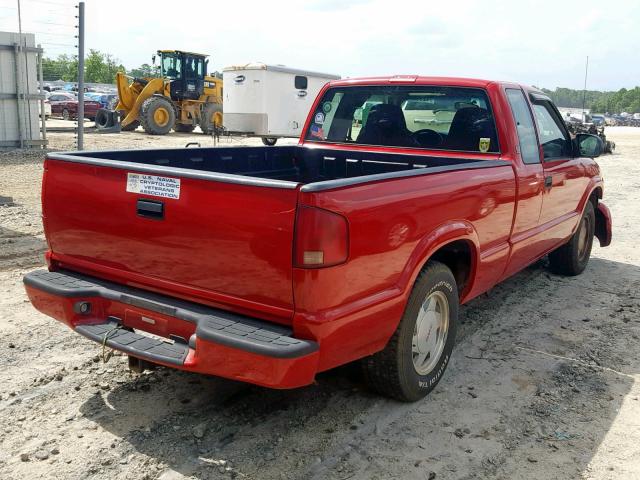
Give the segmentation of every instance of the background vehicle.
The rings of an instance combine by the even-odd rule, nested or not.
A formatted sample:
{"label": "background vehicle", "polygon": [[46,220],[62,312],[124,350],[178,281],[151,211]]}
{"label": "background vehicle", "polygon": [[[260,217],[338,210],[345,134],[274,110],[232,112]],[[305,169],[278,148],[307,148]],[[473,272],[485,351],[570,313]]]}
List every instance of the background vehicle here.
{"label": "background vehicle", "polygon": [[223,78],[225,87],[224,100],[224,128],[231,132],[246,133],[261,137],[264,145],[274,145],[279,137],[299,137],[309,110],[317,94],[324,84],[330,80],[340,78],[339,76],[290,68],[280,65],[269,65],[261,63],[252,63],[244,65],[223,68]]}
{"label": "background vehicle", "polygon": [[96,92],[87,92],[84,94],[85,98],[100,103],[102,109],[103,108],[108,109],[114,106],[117,102],[117,98],[118,98],[116,94],[111,94]]}
{"label": "background vehicle", "polygon": [[[44,105],[44,114],[46,119],[50,118],[52,114],[51,104],[49,99],[50,93],[47,91],[42,91],[41,94],[42,92],[45,96]],[[39,103],[38,105],[39,111],[39,115],[42,116],[42,113],[41,108]]]}
{"label": "background vehicle", "polygon": [[[70,93],[56,92],[52,92],[49,98],[51,105],[52,116],[61,117],[66,120],[74,119],[77,118],[78,101],[76,96]],[[91,120],[95,120],[98,110],[101,106],[99,102],[88,100],[84,100],[84,113],[85,117]]]}
{"label": "background vehicle", "polygon": [[[133,130],[140,124],[147,133],[155,135],[165,135],[173,128],[176,132],[191,132],[198,125],[204,134],[211,134],[222,125],[222,79],[207,75],[207,64],[206,55],[175,50],[160,50],[160,78],[131,78],[120,71],[116,76],[116,81],[119,101],[114,110],[120,112],[122,130]],[[101,114],[96,123],[98,128],[107,128],[112,126],[113,115]]]}
{"label": "background vehicle", "polygon": [[[368,382],[375,390],[406,402],[421,398],[437,385],[450,359],[455,340],[458,307],[547,254],[554,272],[575,276],[587,267],[594,235],[603,247],[611,242],[611,218],[602,200],[603,182],[594,158],[603,150],[599,137],[580,133],[572,140],[557,109],[543,93],[517,84],[453,78],[387,77],[332,82],[323,88],[309,113],[299,145],[282,147],[242,147],[55,153],[47,154],[43,184],[43,221],[50,251],[46,254],[49,268],[25,275],[26,290],[34,306],[92,340],[128,353],[135,369],[149,362],[283,389],[310,384],[317,373],[360,359]],[[411,98],[455,98],[451,123],[411,131],[401,105]],[[356,111],[372,99],[376,100],[356,134]]]}

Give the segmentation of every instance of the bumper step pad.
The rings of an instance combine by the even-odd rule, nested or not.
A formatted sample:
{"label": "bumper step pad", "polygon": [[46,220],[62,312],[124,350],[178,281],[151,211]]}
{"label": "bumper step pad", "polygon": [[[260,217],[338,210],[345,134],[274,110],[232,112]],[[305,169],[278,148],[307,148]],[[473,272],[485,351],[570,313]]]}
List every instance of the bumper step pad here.
{"label": "bumper step pad", "polygon": [[105,342],[107,346],[150,360],[155,356],[156,360],[179,365],[183,364],[190,347],[195,350],[198,340],[210,342],[256,354],[274,358],[291,359],[305,356],[318,351],[318,342],[295,338],[290,327],[276,324],[191,302],[64,270],[53,272],[38,270],[29,273],[23,278],[25,285],[60,297],[77,298],[98,297],[184,320],[195,325],[195,334],[189,339],[189,345],[178,342],[171,344],[140,335],[123,329],[112,330],[117,326],[116,322],[107,318],[98,325],[79,325],[75,328],[77,332],[99,343],[103,343],[105,331],[113,330]]}
{"label": "bumper step pad", "polygon": [[115,322],[108,322],[106,323],[91,325],[80,325],[75,328],[75,331],[90,339],[105,345],[108,347],[127,353],[146,360],[167,363],[177,365],[183,365],[190,348],[185,344],[167,342],[145,336],[119,327],[119,324]]}

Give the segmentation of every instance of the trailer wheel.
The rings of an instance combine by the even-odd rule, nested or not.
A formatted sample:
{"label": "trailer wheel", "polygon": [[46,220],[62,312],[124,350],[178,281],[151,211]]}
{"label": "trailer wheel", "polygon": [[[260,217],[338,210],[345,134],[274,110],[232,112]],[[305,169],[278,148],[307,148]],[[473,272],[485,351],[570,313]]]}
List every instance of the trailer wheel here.
{"label": "trailer wheel", "polygon": [[176,113],[172,103],[166,98],[159,96],[152,96],[143,102],[141,108],[141,123],[146,133],[154,135],[163,135],[168,133],[173,127],[175,123]]}
{"label": "trailer wheel", "polygon": [[186,124],[176,123],[174,126],[174,130],[175,132],[188,133],[193,132],[194,128],[195,128],[194,125],[190,124]]}
{"label": "trailer wheel", "polygon": [[578,275],[583,272],[586,267],[589,260],[595,233],[595,213],[593,203],[588,201],[581,219],[578,228],[569,241],[549,254],[550,266],[553,272],[563,275],[572,276]]}
{"label": "trailer wheel", "polygon": [[276,144],[277,140],[277,138],[273,137],[262,137],[261,139],[263,144],[266,146],[273,146]]}
{"label": "trailer wheel", "polygon": [[214,133],[217,128],[222,128],[222,104],[208,103],[203,106],[201,113],[200,126],[203,133],[209,135]]}
{"label": "trailer wheel", "polygon": [[454,344],[457,327],[459,298],[455,279],[450,269],[442,263],[435,261],[430,261],[418,276],[411,293],[403,316],[395,332],[383,350],[362,360],[365,379],[371,388],[381,394],[406,402],[416,401],[427,395],[439,382],[448,364]]}

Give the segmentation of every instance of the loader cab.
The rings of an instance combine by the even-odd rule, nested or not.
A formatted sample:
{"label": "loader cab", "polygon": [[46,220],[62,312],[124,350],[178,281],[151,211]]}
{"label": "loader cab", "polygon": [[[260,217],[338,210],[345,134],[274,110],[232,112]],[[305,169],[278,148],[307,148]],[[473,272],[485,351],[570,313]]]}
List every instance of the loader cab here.
{"label": "loader cab", "polygon": [[197,100],[204,94],[204,79],[206,72],[206,56],[200,54],[170,50],[159,51],[161,75],[170,82],[170,93],[172,100],[176,101],[185,100]]}

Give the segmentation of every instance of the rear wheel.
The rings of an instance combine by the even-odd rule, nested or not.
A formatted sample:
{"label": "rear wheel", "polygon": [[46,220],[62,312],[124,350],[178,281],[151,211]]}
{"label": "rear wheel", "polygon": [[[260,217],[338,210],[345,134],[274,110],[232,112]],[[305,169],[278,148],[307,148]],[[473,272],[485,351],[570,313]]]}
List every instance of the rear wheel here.
{"label": "rear wheel", "polygon": [[203,133],[208,135],[214,133],[217,128],[222,128],[222,104],[208,103],[203,106],[201,114],[200,127]]}
{"label": "rear wheel", "polygon": [[191,124],[186,124],[176,123],[174,126],[174,131],[177,132],[185,133],[189,133],[193,131],[195,127]]}
{"label": "rear wheel", "polygon": [[176,114],[172,103],[166,98],[158,96],[152,96],[143,102],[141,108],[141,123],[146,133],[154,135],[163,135],[168,133],[173,127],[175,123]]}
{"label": "rear wheel", "polygon": [[458,292],[454,276],[448,266],[436,261],[430,261],[417,278],[402,318],[396,330],[384,350],[362,360],[365,378],[368,384],[377,392],[405,402],[416,401],[428,394],[438,383],[449,361],[455,340],[458,314]]}
{"label": "rear wheel", "polygon": [[277,140],[277,138],[271,137],[262,137],[262,143],[267,146],[273,146],[276,144]]}
{"label": "rear wheel", "polygon": [[65,120],[70,120],[71,118],[71,116],[69,110],[65,108],[62,112],[62,118]]}
{"label": "rear wheel", "polygon": [[579,225],[577,230],[568,242],[549,254],[550,265],[552,270],[556,273],[564,275],[573,276],[577,275],[583,272],[587,265],[590,257],[595,231],[595,211],[592,202],[588,201]]}

